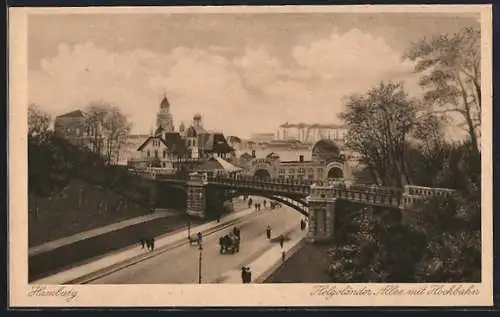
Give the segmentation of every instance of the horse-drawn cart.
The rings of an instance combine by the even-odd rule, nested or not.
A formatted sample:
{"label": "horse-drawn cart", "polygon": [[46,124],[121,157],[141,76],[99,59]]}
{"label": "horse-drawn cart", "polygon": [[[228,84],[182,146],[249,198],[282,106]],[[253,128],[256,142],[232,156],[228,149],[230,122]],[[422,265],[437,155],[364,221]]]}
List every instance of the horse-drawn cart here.
{"label": "horse-drawn cart", "polygon": [[239,252],[240,242],[240,238],[232,232],[228,234],[219,238],[220,252],[222,254],[227,254],[225,253],[233,254],[237,252]]}

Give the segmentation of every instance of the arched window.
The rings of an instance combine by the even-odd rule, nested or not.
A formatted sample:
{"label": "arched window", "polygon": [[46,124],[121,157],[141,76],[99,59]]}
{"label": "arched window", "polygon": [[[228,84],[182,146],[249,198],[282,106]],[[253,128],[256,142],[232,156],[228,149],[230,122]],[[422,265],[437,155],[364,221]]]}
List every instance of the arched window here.
{"label": "arched window", "polygon": [[166,158],[166,150],[163,150],[163,158]]}
{"label": "arched window", "polygon": [[155,150],[154,154],[155,152],[155,158],[158,158],[158,150]]}

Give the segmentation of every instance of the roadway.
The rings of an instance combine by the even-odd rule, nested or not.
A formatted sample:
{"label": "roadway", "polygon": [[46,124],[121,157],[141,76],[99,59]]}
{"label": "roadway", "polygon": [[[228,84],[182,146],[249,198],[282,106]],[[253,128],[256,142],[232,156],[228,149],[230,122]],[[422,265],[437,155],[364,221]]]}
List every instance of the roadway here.
{"label": "roadway", "polygon": [[[273,237],[290,230],[300,227],[299,222],[303,216],[298,212],[284,205],[282,208],[273,210],[263,209],[239,224],[241,239],[240,252],[233,254],[219,254],[218,238],[229,232],[231,228],[203,237],[202,264],[202,283],[215,283],[218,277],[230,270],[238,269],[256,259],[274,245],[267,240],[265,232],[267,225],[271,225]],[[186,243],[146,260],[92,281],[91,284],[164,284],[173,283],[177,284],[190,283],[198,283],[199,252],[197,245],[190,246],[187,241]]]}

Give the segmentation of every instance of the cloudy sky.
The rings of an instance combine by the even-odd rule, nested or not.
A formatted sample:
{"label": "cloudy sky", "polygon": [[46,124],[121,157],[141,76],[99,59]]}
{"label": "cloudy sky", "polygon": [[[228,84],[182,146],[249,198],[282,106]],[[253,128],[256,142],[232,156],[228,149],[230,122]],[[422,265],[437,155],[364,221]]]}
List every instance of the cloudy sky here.
{"label": "cloudy sky", "polygon": [[411,65],[401,59],[402,52],[410,43],[422,37],[444,32],[453,32],[465,25],[478,24],[477,18],[454,15],[433,15],[390,13],[304,13],[276,14],[116,14],[34,15],[28,19],[29,91],[29,102],[35,102],[55,116],[78,108],[83,109],[92,100],[103,100],[120,107],[133,123],[134,133],[148,133],[154,124],[160,100],[165,92],[170,100],[176,126],[182,121],[189,124],[194,113],[202,113],[206,128],[246,137],[253,132],[275,132],[282,122],[339,123],[337,115],[342,109],[342,96],[364,91],[381,80],[405,80],[410,93],[417,96],[420,92]]}

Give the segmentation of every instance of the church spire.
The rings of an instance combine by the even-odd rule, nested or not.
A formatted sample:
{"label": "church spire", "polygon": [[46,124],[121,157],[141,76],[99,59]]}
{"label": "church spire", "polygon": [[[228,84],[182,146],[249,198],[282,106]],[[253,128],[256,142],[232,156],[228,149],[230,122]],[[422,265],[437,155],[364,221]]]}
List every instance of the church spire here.
{"label": "church spire", "polygon": [[164,95],[160,105],[160,109],[168,109],[170,108],[170,104],[165,91],[164,90]]}
{"label": "church spire", "polygon": [[174,130],[173,118],[171,113],[170,112],[170,104],[166,95],[166,92],[164,92],[164,96],[160,103],[160,108],[157,114],[157,119],[156,121],[157,129],[162,128],[163,131],[168,132],[173,132]]}

